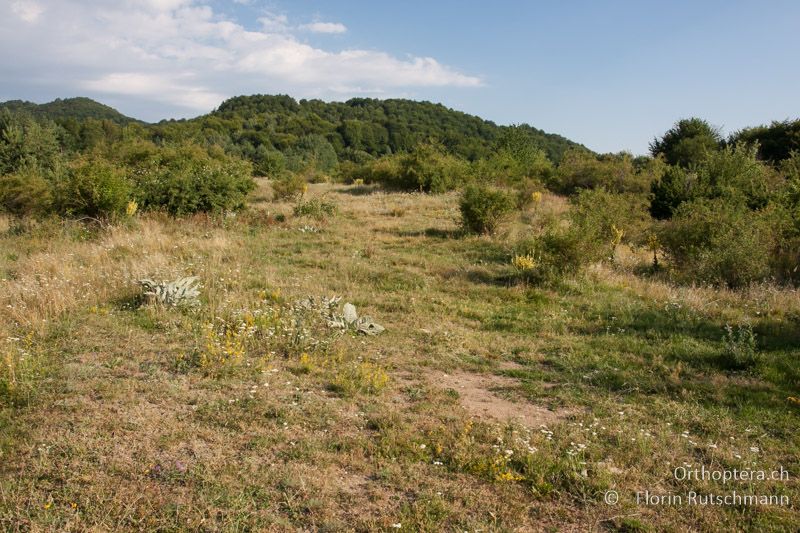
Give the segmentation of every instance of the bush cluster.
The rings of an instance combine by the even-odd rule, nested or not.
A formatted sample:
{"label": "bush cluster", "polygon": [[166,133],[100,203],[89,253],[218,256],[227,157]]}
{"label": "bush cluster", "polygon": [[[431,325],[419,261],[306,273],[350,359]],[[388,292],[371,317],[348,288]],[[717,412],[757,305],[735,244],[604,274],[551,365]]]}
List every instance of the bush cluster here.
{"label": "bush cluster", "polygon": [[313,198],[307,201],[301,201],[295,206],[293,211],[294,215],[298,217],[307,216],[320,221],[333,216],[337,213],[338,209],[336,204],[323,198]]}
{"label": "bush cluster", "polygon": [[768,218],[762,213],[752,213],[743,207],[731,204],[722,199],[702,199],[682,204],[671,219],[661,227],[659,237],[664,249],[671,258],[678,275],[689,281],[694,280],[706,283],[727,285],[732,288],[737,288],[769,277],[771,253],[775,245],[775,234]]}
{"label": "bush cluster", "polygon": [[471,174],[471,168],[468,162],[447,153],[443,146],[433,143],[424,143],[406,153],[387,156],[360,164],[350,163],[342,165],[339,176],[347,181],[361,180],[365,184],[376,183],[389,189],[414,192],[440,193],[456,189],[468,181]]}
{"label": "bush cluster", "polygon": [[768,279],[796,282],[800,255],[797,251],[800,233],[797,221],[799,193],[798,180],[793,173],[794,159],[788,160],[778,169],[757,159],[757,147],[737,144],[706,153],[702,161],[691,168],[671,167],[661,180],[654,184],[651,195],[650,212],[656,219],[666,219],[658,228],[659,240],[671,261],[674,270],[681,279],[737,288]]}
{"label": "bush cluster", "polygon": [[464,189],[460,201],[461,225],[468,232],[480,234],[489,234],[494,233],[503,219],[511,213],[515,205],[515,198],[509,192],[495,188],[474,184],[470,184]]}
{"label": "bush cluster", "polygon": [[244,207],[247,194],[254,188],[251,165],[243,160],[226,155],[221,149],[206,149],[190,143],[176,146],[162,147],[154,152],[147,146],[144,153],[151,155],[145,160],[135,152],[128,154],[132,159],[123,162],[130,170],[129,175],[134,186],[135,197],[144,209],[160,209],[177,216],[200,212],[210,212],[215,213],[238,210]]}
{"label": "bush cluster", "polygon": [[3,114],[0,121],[0,209],[18,217],[57,215],[80,218],[108,219],[124,215],[131,204],[143,209],[162,210],[176,216],[199,212],[223,212],[243,208],[246,196],[254,186],[250,164],[215,147],[206,148],[190,143],[160,146],[148,141],[127,139],[80,154],[61,152],[53,128],[22,117]]}

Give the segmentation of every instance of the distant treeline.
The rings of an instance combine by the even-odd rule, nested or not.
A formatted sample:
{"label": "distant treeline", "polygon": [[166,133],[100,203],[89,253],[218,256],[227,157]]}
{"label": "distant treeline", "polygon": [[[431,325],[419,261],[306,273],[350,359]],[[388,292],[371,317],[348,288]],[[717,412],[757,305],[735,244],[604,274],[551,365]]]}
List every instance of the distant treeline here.
{"label": "distant treeline", "polygon": [[[39,105],[28,102],[12,101],[0,104],[0,108],[54,121],[62,129],[61,136],[64,147],[71,150],[88,150],[101,142],[118,140],[124,133],[153,141],[158,144],[190,141],[206,146],[215,145],[252,162],[255,174],[270,175],[277,167],[297,171],[312,165],[320,171],[331,172],[340,161],[363,162],[385,155],[409,151],[422,142],[435,141],[452,155],[472,161],[486,157],[507,127],[433,103],[398,99],[383,100],[359,98],[341,102],[324,102],[320,100],[296,100],[286,95],[256,95],[234,97],[222,103],[216,111],[193,119],[163,121],[157,124],[144,124],[121,114],[109,107],[86,98],[65,99]],[[518,128],[554,162],[559,161],[566,150],[581,146],[559,135],[546,133],[527,124]]]}

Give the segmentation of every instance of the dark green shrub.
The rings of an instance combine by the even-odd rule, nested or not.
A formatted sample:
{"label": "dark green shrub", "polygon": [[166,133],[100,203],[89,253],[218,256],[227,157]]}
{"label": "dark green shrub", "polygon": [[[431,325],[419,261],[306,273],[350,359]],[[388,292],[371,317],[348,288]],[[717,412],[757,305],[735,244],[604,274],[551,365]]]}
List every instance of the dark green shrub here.
{"label": "dark green shrub", "polygon": [[280,179],[274,180],[271,183],[273,194],[273,200],[288,200],[302,197],[308,188],[308,184],[296,174],[290,174]]}
{"label": "dark green shrub", "polygon": [[39,171],[33,168],[26,168],[15,173],[0,177],[0,210],[18,217],[31,216],[38,217],[48,214],[52,207],[52,182],[44,178]]}
{"label": "dark green shrub", "polygon": [[360,180],[364,183],[378,183],[390,188],[397,179],[400,174],[400,156],[386,156],[359,164],[352,164],[342,169],[341,180],[352,184],[356,180]]}
{"label": "dark green shrub", "polygon": [[690,118],[679,121],[659,139],[655,139],[650,146],[652,156],[663,156],[668,164],[688,168],[698,165],[710,154],[719,149],[722,139],[718,130],[702,119],[696,118]]}
{"label": "dark green shrub", "polygon": [[726,202],[745,206],[750,209],[760,209],[767,205],[771,197],[779,187],[780,181],[776,172],[756,159],[756,148],[741,144],[708,153],[701,162],[690,171],[679,167],[670,167],[661,179],[652,184],[650,211],[653,217],[660,219],[668,219],[682,203],[698,198],[724,198]]}
{"label": "dark green shrub", "polygon": [[95,157],[87,159],[79,159],[67,167],[64,173],[55,180],[53,205],[57,213],[69,217],[79,216],[97,218],[109,218],[125,213],[126,207],[131,198],[133,188],[124,171],[106,160]]}
{"label": "dark green shrub", "polygon": [[747,128],[731,135],[728,143],[732,145],[741,142],[758,147],[758,153],[759,159],[768,161],[774,164],[791,157],[793,152],[800,150],[800,119],[781,121],[774,121],[768,126],[762,126]]}
{"label": "dark green shrub", "polygon": [[287,165],[284,154],[276,150],[268,150],[263,145],[258,148],[253,157],[253,171],[255,176],[266,177],[273,179],[281,178],[285,173]]}
{"label": "dark green shrub", "polygon": [[696,187],[697,177],[695,173],[676,166],[670,166],[661,178],[651,184],[651,191],[649,211],[652,217],[660,220],[669,219],[679,205],[696,197],[699,193]]}
{"label": "dark green shrub", "polygon": [[512,194],[502,190],[480,185],[472,184],[466,187],[462,194],[460,202],[461,222],[463,228],[469,232],[483,234],[493,233],[504,218],[512,212],[516,203]]}
{"label": "dark green shrub", "polygon": [[677,209],[672,219],[662,226],[658,235],[664,250],[672,260],[673,266],[679,276],[687,280],[726,285],[735,288],[768,278],[771,273],[770,267],[771,257],[776,245],[775,229],[770,222],[770,218],[761,212],[753,212],[742,206],[737,206],[721,198],[713,200],[701,199],[681,204]]}
{"label": "dark green shrub", "polygon": [[388,175],[384,172],[375,177],[381,179],[381,183],[385,186],[401,190],[440,193],[455,189],[461,185],[469,178],[469,165],[465,161],[445,153],[441,146],[433,144],[420,144],[412,151],[399,157],[397,173],[393,175]]}
{"label": "dark green shrub", "polygon": [[513,152],[504,148],[495,152],[488,157],[474,162],[472,166],[473,175],[480,176],[483,181],[492,183],[497,185],[512,186],[516,187],[524,183],[536,182],[540,184],[547,183],[551,180],[554,170],[553,164],[547,158],[544,152],[540,150],[520,151]]}
{"label": "dark green shrub", "polygon": [[139,158],[143,151],[128,155],[138,160],[131,161],[130,175],[135,184],[135,195],[143,209],[162,209],[176,216],[200,212],[220,212],[238,210],[244,206],[247,194],[254,188],[251,165],[246,161],[226,155],[221,149],[207,149],[191,144],[161,148],[154,152],[146,146],[143,152],[152,155],[146,158]]}
{"label": "dark green shrub", "polygon": [[307,201],[298,203],[294,208],[294,215],[299,217],[302,216],[308,216],[320,221],[333,216],[337,213],[338,209],[336,204],[330,201],[325,200],[322,198],[314,198]]}
{"label": "dark green shrub", "polygon": [[11,174],[26,168],[35,168],[41,171],[47,172],[55,170],[60,160],[60,150],[56,125],[51,122],[40,122],[27,115],[10,112],[4,109],[0,111],[0,175]]}
{"label": "dark green shrub", "polygon": [[604,259],[608,254],[608,244],[600,241],[594,236],[586,234],[578,227],[565,224],[554,220],[537,236],[521,240],[514,247],[514,257],[529,257],[534,260],[535,266],[532,271],[526,273],[528,279],[533,279],[555,281],[567,275],[574,275],[591,263]]}
{"label": "dark green shrub", "polygon": [[613,193],[602,190],[584,190],[570,198],[571,208],[568,215],[573,225],[588,237],[608,246],[610,254],[616,245],[625,242],[640,245],[644,244],[652,223],[647,211],[647,199],[641,194],[621,194]]}
{"label": "dark green shrub", "polygon": [[651,182],[659,175],[660,167],[657,162],[647,165],[634,165],[634,159],[627,153],[613,154],[608,154],[597,156],[585,150],[576,148],[566,151],[553,177],[548,184],[551,189],[562,194],[572,194],[582,189],[597,189],[601,188],[614,192],[646,192],[650,186]]}

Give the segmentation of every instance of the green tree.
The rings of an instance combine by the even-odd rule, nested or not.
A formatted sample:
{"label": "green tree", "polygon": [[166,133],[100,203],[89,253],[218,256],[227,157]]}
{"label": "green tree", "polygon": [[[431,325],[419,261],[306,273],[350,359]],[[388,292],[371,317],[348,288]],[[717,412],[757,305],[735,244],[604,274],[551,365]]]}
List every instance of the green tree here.
{"label": "green tree", "polygon": [[60,151],[57,128],[53,123],[45,121],[41,123],[27,115],[10,112],[6,110],[0,110],[0,175],[16,172],[26,167],[34,167],[44,171],[53,171],[59,163]]}
{"label": "green tree", "polygon": [[758,155],[760,159],[776,164],[784,160],[789,159],[794,151],[800,151],[800,119],[772,122],[770,126],[761,126],[744,129],[730,136],[729,144],[734,145],[741,142],[758,146]]}
{"label": "green tree", "polygon": [[755,147],[738,144],[711,153],[700,163],[691,170],[680,167],[670,167],[660,179],[652,184],[650,212],[653,217],[659,219],[668,219],[683,202],[699,198],[723,198],[732,205],[743,206],[753,210],[765,207],[780,185],[780,180],[775,171],[757,159]]}
{"label": "green tree", "polygon": [[720,133],[707,122],[698,118],[690,118],[679,121],[659,139],[655,139],[650,145],[651,154],[655,157],[662,155],[667,163],[687,168],[697,165],[703,161],[709,153],[719,149],[722,139]]}

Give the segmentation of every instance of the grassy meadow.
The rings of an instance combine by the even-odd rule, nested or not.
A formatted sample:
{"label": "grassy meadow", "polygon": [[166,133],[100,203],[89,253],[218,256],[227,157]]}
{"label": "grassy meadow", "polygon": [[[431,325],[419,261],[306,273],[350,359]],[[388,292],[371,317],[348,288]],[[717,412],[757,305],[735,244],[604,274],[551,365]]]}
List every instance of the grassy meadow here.
{"label": "grassy meadow", "polygon": [[[566,199],[548,192],[491,236],[464,235],[459,228],[458,194],[395,193],[364,185],[312,184],[304,197],[336,204],[335,213],[295,212],[294,202],[272,202],[269,182],[260,179],[246,210],[232,216],[139,214],[113,226],[67,221],[32,223],[0,222],[0,528],[9,531],[797,531],[800,463],[800,366],[800,298],[796,290],[761,283],[739,290],[675,284],[650,268],[653,253],[621,244],[610,259],[552,283],[532,283],[516,274],[511,245],[544,214],[569,210]],[[386,328],[379,336],[366,336],[329,327],[319,314],[294,304],[299,300],[337,295]],[[167,280],[194,275],[202,283],[200,305],[188,309],[152,305],[142,300],[139,278]],[[636,493],[669,495],[738,493],[788,498],[789,505],[677,505],[636,503]],[[675,478],[675,468],[786,470],[788,480],[723,481]],[[743,370],[730,363],[740,351],[758,359]]]}

